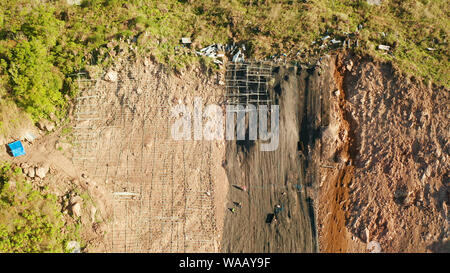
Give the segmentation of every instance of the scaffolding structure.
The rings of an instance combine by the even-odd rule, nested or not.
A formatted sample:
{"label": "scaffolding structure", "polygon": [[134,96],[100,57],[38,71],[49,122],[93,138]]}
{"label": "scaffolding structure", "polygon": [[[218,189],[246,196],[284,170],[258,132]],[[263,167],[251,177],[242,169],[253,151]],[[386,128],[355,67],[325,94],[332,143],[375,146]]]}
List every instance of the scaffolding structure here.
{"label": "scaffolding structure", "polygon": [[256,62],[232,63],[227,65],[225,78],[226,86],[226,100],[229,105],[245,105],[249,104],[260,105],[262,104],[269,105],[271,101],[269,92],[268,92],[270,81],[272,77],[272,63],[260,61]]}
{"label": "scaffolding structure", "polygon": [[[97,81],[79,77],[80,92],[74,114],[77,124],[74,128],[75,142],[73,158],[74,163],[91,177],[105,183],[113,197],[112,218],[109,237],[109,252],[213,252],[217,251],[214,199],[214,189],[211,176],[211,142],[173,140],[170,132],[173,122],[168,105],[152,105],[147,102],[151,99],[147,93],[142,97],[143,111],[136,111],[121,94],[119,108],[104,114],[98,107],[105,101],[97,88]],[[201,164],[195,171],[188,163],[194,159],[202,158]],[[117,90],[121,89],[123,84],[119,80]],[[128,94],[128,90],[116,91]],[[139,79],[132,79],[138,84]]]}

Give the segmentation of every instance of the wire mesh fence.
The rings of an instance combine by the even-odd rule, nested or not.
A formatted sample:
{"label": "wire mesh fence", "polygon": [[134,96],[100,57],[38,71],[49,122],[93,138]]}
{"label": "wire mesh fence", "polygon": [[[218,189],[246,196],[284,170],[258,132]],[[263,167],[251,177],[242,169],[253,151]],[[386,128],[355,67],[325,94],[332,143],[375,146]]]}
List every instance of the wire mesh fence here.
{"label": "wire mesh fence", "polygon": [[[75,118],[73,162],[79,169],[89,173],[90,177],[104,181],[113,197],[112,219],[108,238],[111,252],[217,252],[216,231],[214,211],[214,192],[211,175],[211,142],[181,141],[173,140],[170,133],[172,121],[169,106],[144,103],[143,111],[132,111],[127,103],[120,104],[119,108],[106,111],[99,106],[103,101],[97,89],[99,81],[86,79],[81,74],[78,80],[80,91],[74,113]],[[201,158],[201,164],[194,169],[188,164],[194,158]]]}

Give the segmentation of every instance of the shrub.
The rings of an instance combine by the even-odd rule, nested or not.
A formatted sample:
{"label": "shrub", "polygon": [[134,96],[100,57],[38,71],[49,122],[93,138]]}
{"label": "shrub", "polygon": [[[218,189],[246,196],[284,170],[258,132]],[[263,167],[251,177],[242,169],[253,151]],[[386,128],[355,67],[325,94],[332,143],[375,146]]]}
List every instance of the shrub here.
{"label": "shrub", "polygon": [[7,162],[0,165],[0,252],[65,252],[64,246],[67,240],[67,236],[62,231],[64,224],[63,217],[60,211],[56,196],[51,194],[45,194],[37,190],[33,190],[30,184],[24,180],[20,168],[12,168]]}
{"label": "shrub", "polygon": [[8,71],[10,73],[13,96],[19,106],[23,107],[35,120],[45,117],[47,117],[57,109],[57,107],[62,107],[64,103],[63,97],[60,91],[63,84],[63,75],[52,64],[47,49],[43,43],[37,39],[30,40],[32,41],[24,40],[20,41],[10,53],[9,57],[10,63]]}

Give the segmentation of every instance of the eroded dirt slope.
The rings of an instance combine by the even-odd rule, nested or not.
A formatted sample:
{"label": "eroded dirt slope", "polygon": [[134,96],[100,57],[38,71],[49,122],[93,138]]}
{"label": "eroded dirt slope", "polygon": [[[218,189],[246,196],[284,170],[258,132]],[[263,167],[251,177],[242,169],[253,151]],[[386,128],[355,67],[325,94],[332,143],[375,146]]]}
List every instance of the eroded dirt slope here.
{"label": "eroded dirt slope", "polygon": [[[228,193],[228,208],[236,207],[233,202],[243,203],[233,214],[228,210],[225,216],[222,252],[316,252],[316,245],[315,226],[312,205],[306,191],[307,181],[305,151],[298,150],[301,140],[301,133],[302,122],[306,122],[305,116],[310,109],[305,108],[308,95],[306,91],[306,79],[309,73],[296,67],[286,67],[282,66],[273,70],[274,82],[269,90],[274,103],[280,106],[279,145],[275,151],[261,151],[261,140],[253,141],[227,141],[227,147],[225,167],[230,185]],[[267,222],[268,216],[277,210],[277,205],[279,210],[276,217],[277,221]],[[239,190],[233,186],[246,187],[246,191]],[[310,96],[316,98],[317,94]]]}
{"label": "eroded dirt slope", "polygon": [[367,243],[374,240],[380,244],[382,252],[449,252],[448,214],[449,194],[449,130],[449,94],[448,89],[425,85],[398,74],[390,65],[378,63],[371,60],[347,55],[337,59],[334,74],[337,89],[333,91],[330,102],[331,108],[330,123],[323,140],[328,149],[328,155],[323,159],[334,163],[335,168],[323,171],[320,191],[319,226],[321,250],[329,252],[367,252]]}

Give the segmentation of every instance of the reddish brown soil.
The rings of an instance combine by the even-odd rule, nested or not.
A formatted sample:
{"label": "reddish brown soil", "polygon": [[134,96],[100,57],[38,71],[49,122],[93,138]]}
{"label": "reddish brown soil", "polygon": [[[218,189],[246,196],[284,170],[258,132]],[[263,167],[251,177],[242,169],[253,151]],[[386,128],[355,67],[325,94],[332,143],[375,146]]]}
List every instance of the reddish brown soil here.
{"label": "reddish brown soil", "polygon": [[383,252],[449,252],[448,212],[449,194],[449,130],[449,94],[448,89],[425,85],[400,74],[388,64],[384,64],[371,60],[347,55],[336,61],[335,80],[339,91],[337,96],[332,96],[331,105],[337,113],[331,111],[330,126],[334,124],[340,130],[335,130],[335,137],[325,143],[329,149],[329,160],[339,163],[337,168],[322,172],[318,215],[319,221],[319,239],[321,252],[367,252],[366,245],[370,240],[380,243]]}

